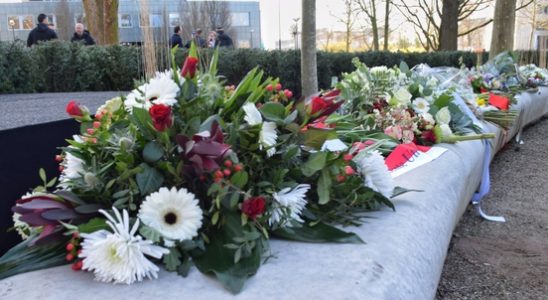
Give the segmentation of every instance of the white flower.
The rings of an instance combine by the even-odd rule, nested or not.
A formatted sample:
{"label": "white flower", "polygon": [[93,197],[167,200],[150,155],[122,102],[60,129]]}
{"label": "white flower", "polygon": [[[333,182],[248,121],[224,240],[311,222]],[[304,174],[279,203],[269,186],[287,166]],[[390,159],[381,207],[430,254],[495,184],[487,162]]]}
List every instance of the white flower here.
{"label": "white flower", "polygon": [[422,118],[427,122],[432,125],[435,124],[435,121],[433,117],[430,113],[424,113],[420,115],[422,116]]}
{"label": "white flower", "polygon": [[436,121],[440,124],[449,124],[449,123],[451,120],[451,115],[449,110],[448,107],[443,107],[436,113],[435,117]]}
{"label": "white flower", "polygon": [[277,139],[276,124],[273,122],[263,122],[262,116],[260,112],[253,103],[248,102],[241,108],[244,110],[245,114],[244,120],[250,125],[253,126],[258,125],[262,123],[261,130],[259,136],[259,144],[260,150],[267,149],[267,157],[270,157],[276,153],[275,147]]}
{"label": "white flower", "polygon": [[394,93],[394,97],[398,102],[399,104],[403,105],[407,105],[410,103],[412,96],[409,92],[406,87],[401,87],[398,91]]}
{"label": "white flower", "polygon": [[444,137],[445,136],[449,136],[453,135],[453,133],[451,129],[448,124],[442,124],[439,126],[441,131]]}
{"label": "white flower", "polygon": [[426,99],[419,97],[421,98],[416,98],[413,102],[413,107],[416,112],[420,114],[423,114],[428,113],[429,109],[430,109],[429,104],[429,103]]}
{"label": "white flower", "polygon": [[62,173],[59,179],[60,183],[59,187],[66,188],[69,181],[77,179],[82,178],[85,172],[85,164],[83,160],[75,156],[69,152],[66,152],[65,158],[63,164],[62,162],[63,169]]}
{"label": "white flower", "polygon": [[261,129],[259,137],[260,147],[261,151],[263,148],[267,148],[267,157],[269,157],[273,156],[276,152],[276,150],[274,146],[276,145],[277,138],[276,125],[274,122],[264,122]]}
{"label": "white flower", "polygon": [[171,240],[179,240],[177,241],[189,240],[196,236],[202,224],[202,213],[195,195],[182,188],[178,190],[173,186],[170,191],[167,187],[162,187],[156,192],[149,195],[142,204],[139,213],[139,217],[143,223],[159,232],[164,237]]}
{"label": "white flower", "polygon": [[148,110],[154,104],[162,104],[172,106],[177,103],[176,97],[180,87],[173,81],[171,72],[162,72],[164,73],[159,73],[147,83],[132,91],[127,97],[124,103],[126,110],[131,111],[134,106]]}
{"label": "white flower", "polygon": [[102,105],[97,109],[96,114],[105,113],[113,113],[117,111],[122,105],[122,98],[120,97],[115,97],[109,100],[108,100]]}
{"label": "white flower", "polygon": [[377,67],[373,67],[370,69],[370,73],[374,76],[377,76],[382,75],[388,72],[388,70],[386,66],[375,66]]}
{"label": "white flower", "polygon": [[333,139],[329,140],[326,140],[322,146],[321,149],[321,151],[326,151],[333,152],[344,151],[349,148],[348,147],[346,144],[339,139]]}
{"label": "white flower", "polygon": [[257,125],[262,123],[262,117],[260,112],[255,105],[256,104],[250,103],[249,102],[244,105],[243,105],[242,109],[244,110],[245,114],[244,120],[250,125],[252,126]]}
{"label": "white flower", "polygon": [[310,185],[306,184],[300,184],[293,188],[285,188],[276,193],[273,194],[273,197],[276,202],[269,221],[269,225],[278,224],[283,227],[286,226],[291,226],[291,224],[288,220],[284,219],[284,212],[288,213],[290,218],[300,223],[304,222],[299,215],[307,204],[306,195],[307,191],[310,189]]}
{"label": "white flower", "polygon": [[156,278],[159,268],[144,256],[147,255],[159,259],[165,254],[170,253],[167,249],[152,244],[152,241],[145,240],[140,236],[135,234],[139,226],[139,219],[130,229],[128,212],[124,209],[122,217],[119,211],[113,207],[116,220],[103,210],[99,211],[108,218],[107,224],[113,229],[113,233],[103,230],[97,231],[90,234],[83,234],[82,251],[79,255],[83,260],[83,269],[94,272],[97,281],[130,284],[136,281],[141,281],[145,278]]}
{"label": "white flower", "polygon": [[392,196],[394,188],[394,183],[392,178],[381,154],[377,151],[368,152],[366,151],[362,151],[353,159],[356,163],[359,171],[363,177],[365,186],[366,186],[388,198]]}

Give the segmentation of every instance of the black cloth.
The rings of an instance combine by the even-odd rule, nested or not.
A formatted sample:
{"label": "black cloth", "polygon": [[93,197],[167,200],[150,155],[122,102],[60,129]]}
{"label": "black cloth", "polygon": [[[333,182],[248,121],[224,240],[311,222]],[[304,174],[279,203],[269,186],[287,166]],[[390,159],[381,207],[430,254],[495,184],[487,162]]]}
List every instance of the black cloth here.
{"label": "black cloth", "polygon": [[47,41],[58,38],[57,35],[54,30],[50,29],[48,25],[40,23],[39,25],[30,32],[27,41],[27,46],[30,47],[40,41]]}
{"label": "black cloth", "polygon": [[88,30],[84,30],[83,34],[80,36],[75,32],[72,38],[71,37],[71,42],[79,42],[83,41],[85,45],[95,45],[95,41],[94,40],[90,34]]}
{"label": "black cloth", "polygon": [[186,48],[190,48],[191,42],[194,41],[197,47],[203,48],[207,48],[207,45],[205,39],[204,40],[201,36],[197,36],[192,40],[189,40],[185,45]]}
{"label": "black cloth", "polygon": [[217,33],[217,37],[215,46],[226,47],[231,47],[233,46],[233,42],[231,38],[227,34],[222,31],[218,31]]}
{"label": "black cloth", "polygon": [[177,45],[180,47],[178,48],[183,48],[183,41],[180,35],[174,33],[170,39],[170,44],[172,48],[176,46]]}

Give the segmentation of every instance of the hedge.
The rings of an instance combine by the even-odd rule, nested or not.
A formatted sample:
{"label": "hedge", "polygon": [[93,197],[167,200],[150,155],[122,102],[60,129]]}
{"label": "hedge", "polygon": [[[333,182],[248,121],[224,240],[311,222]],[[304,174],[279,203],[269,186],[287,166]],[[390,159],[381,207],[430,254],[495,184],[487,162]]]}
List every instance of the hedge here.
{"label": "hedge", "polygon": [[[75,91],[127,91],[133,88],[134,80],[142,77],[142,57],[140,48],[133,46],[96,46],[86,47],[80,44],[57,41],[45,43],[27,49],[21,41],[13,43],[9,42],[0,42],[0,93],[66,92]],[[351,53],[332,53],[319,51],[318,56],[318,77],[320,88],[328,88],[331,84],[331,78],[353,70],[352,60],[355,56],[370,66],[384,65],[392,66],[404,61],[411,67],[420,63],[426,63],[431,66],[460,66],[461,62],[470,67],[476,64],[476,53],[459,51],[451,52],[413,53],[372,51]],[[295,50],[279,51],[268,51],[257,49],[238,49],[234,50],[222,50],[220,54],[219,73],[225,76],[227,84],[236,84],[252,67],[259,66],[268,76],[279,77],[285,88],[291,89],[298,95],[300,88],[300,52]],[[176,62],[181,66],[186,54],[186,50],[179,50],[176,56]],[[211,51],[205,51],[203,57],[211,57]],[[487,57],[487,53],[484,53],[483,62]]]}

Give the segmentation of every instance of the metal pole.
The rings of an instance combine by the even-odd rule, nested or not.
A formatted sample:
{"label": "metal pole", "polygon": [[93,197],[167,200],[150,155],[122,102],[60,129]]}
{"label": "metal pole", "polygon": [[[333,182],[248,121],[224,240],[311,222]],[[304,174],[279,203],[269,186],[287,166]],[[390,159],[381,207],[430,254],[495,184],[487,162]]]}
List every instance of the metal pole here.
{"label": "metal pole", "polygon": [[278,15],[279,19],[278,17],[279,25],[279,50],[281,50],[282,49],[281,44],[281,11],[280,0],[278,0]]}

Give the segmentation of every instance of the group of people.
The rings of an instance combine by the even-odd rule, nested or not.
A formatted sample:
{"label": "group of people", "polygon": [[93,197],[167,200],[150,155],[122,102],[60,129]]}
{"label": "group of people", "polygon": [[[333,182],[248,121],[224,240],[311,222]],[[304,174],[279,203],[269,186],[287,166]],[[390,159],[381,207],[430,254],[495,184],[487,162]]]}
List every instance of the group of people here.
{"label": "group of people", "polygon": [[[45,14],[39,14],[37,20],[38,22],[37,27],[32,30],[29,34],[27,41],[27,46],[30,47],[35,44],[41,41],[47,41],[59,38],[58,37],[57,34],[53,28],[54,28],[53,24],[50,24],[48,19]],[[76,23],[75,27],[75,31],[72,38],[71,37],[71,42],[82,42],[86,45],[94,45],[95,42],[88,30],[85,30],[83,23]]]}
{"label": "group of people", "polygon": [[208,35],[207,40],[202,37],[202,30],[198,28],[192,34],[192,38],[185,43],[183,43],[182,30],[180,26],[176,26],[174,29],[174,32],[170,39],[170,44],[172,48],[177,46],[181,48],[185,47],[189,49],[192,41],[199,47],[203,48],[226,47],[233,47],[233,42],[230,36],[223,31],[225,30],[221,27],[217,27],[216,31],[210,31]]}

